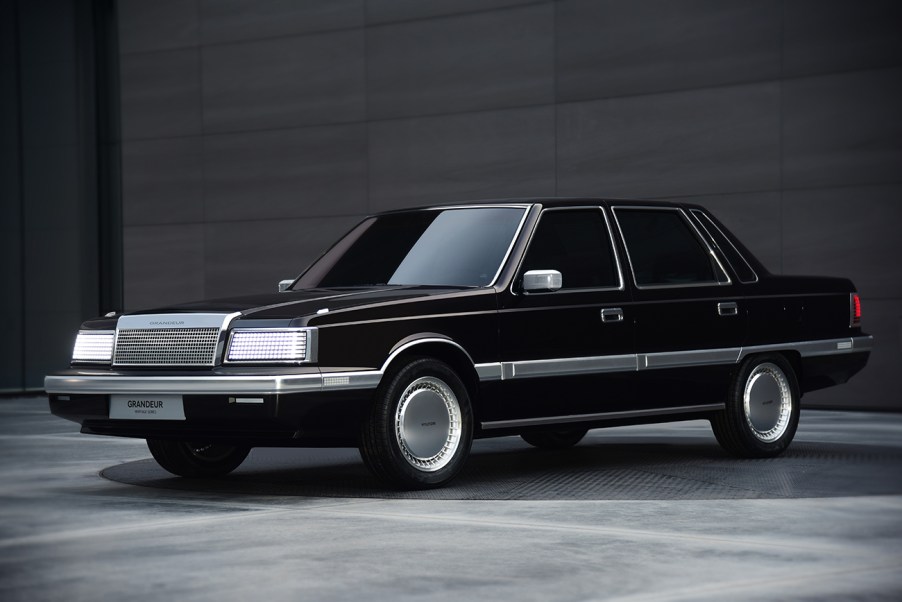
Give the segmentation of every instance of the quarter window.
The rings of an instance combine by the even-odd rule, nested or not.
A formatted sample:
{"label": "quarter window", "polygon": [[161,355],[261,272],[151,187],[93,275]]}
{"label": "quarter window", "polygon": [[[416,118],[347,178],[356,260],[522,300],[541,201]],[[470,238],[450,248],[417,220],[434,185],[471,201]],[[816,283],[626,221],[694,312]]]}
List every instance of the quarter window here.
{"label": "quarter window", "polygon": [[620,286],[620,280],[606,222],[600,209],[580,210],[551,210],[543,213],[524,260],[522,273],[531,270],[558,270],[562,275],[562,289],[599,288],[616,288]]}
{"label": "quarter window", "polygon": [[677,286],[724,283],[730,281],[711,255],[709,250],[699,238],[679,211],[672,210],[616,208],[616,217],[624,239],[637,286]]}
{"label": "quarter window", "polygon": [[735,246],[712,220],[708,215],[694,209],[692,213],[698,220],[701,225],[709,235],[725,257],[736,273],[740,281],[744,283],[756,282],[758,280],[757,275],[749,264]]}

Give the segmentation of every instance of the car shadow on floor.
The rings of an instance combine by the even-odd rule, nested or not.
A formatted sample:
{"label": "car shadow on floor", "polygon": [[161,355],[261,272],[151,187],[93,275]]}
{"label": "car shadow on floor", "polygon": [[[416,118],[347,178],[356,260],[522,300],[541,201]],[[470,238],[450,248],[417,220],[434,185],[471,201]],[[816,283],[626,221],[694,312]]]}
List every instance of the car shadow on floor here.
{"label": "car shadow on floor", "polygon": [[171,476],[150,459],[110,466],[100,473],[104,478],[124,484],[161,489],[221,494],[394,499],[500,500],[643,500],[764,499],[901,494],[902,486],[902,449],[877,446],[796,441],[781,457],[769,459],[737,459],[728,455],[711,439],[684,437],[666,440],[645,437],[635,440],[590,438],[572,449],[555,451],[530,448],[517,438],[477,441],[462,473],[444,488],[421,491],[399,491],[386,488],[368,473],[355,449],[255,449],[241,467],[228,476],[211,479],[190,479]]}

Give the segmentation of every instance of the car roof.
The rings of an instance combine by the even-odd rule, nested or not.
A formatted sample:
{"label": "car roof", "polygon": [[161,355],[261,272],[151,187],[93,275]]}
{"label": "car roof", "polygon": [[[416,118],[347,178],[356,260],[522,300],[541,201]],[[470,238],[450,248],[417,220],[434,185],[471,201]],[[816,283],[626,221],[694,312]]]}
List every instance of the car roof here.
{"label": "car roof", "polygon": [[381,212],[377,215],[415,211],[463,207],[476,207],[488,205],[501,206],[529,206],[537,204],[550,208],[563,207],[596,206],[631,206],[685,208],[702,208],[695,205],[667,201],[624,199],[601,197],[520,197],[516,198],[484,199],[471,201],[440,203],[429,205]]}

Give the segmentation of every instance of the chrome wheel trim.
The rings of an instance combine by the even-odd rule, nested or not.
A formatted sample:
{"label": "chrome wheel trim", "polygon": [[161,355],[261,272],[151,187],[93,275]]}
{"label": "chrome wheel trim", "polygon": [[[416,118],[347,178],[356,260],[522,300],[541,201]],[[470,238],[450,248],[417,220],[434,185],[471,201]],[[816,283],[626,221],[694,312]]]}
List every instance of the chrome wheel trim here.
{"label": "chrome wheel trim", "polygon": [[792,412],[793,397],[789,381],[782,369],[773,363],[766,362],[756,366],[749,375],[744,389],[743,402],[745,420],[753,436],[763,443],[774,442],[784,435],[789,425]]}
{"label": "chrome wheel trim", "polygon": [[453,458],[460,444],[462,427],[461,411],[457,397],[449,386],[439,378],[428,376],[416,379],[406,387],[401,396],[395,416],[395,436],[402,454],[409,465],[426,472],[435,472],[448,465]]}

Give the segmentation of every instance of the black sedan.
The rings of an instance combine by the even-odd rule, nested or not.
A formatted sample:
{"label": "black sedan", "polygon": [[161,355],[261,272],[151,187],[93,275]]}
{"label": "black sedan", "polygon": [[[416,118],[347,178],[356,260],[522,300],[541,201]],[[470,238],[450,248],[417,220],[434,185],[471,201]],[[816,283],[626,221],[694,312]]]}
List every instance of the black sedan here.
{"label": "black sedan", "polygon": [[84,433],[145,438],[154,458],[169,472],[188,477],[220,476],[237,468],[254,446],[356,446],[370,470],[389,485],[421,489],[445,484],[462,469],[474,438],[517,434],[534,446],[559,449],[577,444],[592,427],[708,418],[719,443],[739,457],[774,457],[785,450],[795,435],[803,393],[845,382],[866,365],[873,341],[860,328],[861,302],[851,281],[842,278],[772,276],[710,212],[694,205],[590,199],[522,199],[389,212],[366,218],[294,280],[281,283],[279,293],[192,303],[88,320],[78,333],[69,370],[45,377],[52,413],[80,423]]}

